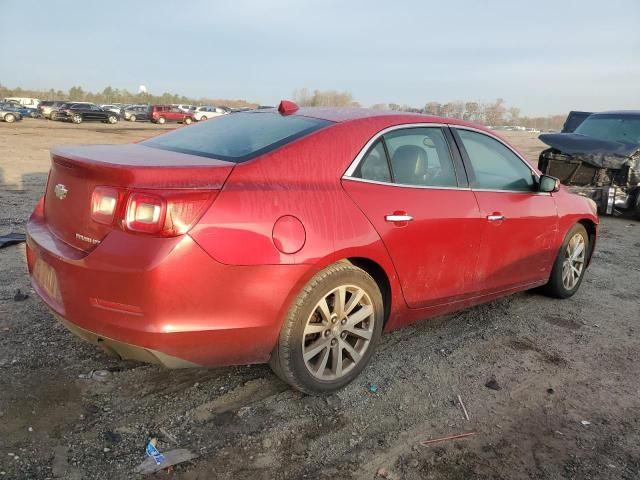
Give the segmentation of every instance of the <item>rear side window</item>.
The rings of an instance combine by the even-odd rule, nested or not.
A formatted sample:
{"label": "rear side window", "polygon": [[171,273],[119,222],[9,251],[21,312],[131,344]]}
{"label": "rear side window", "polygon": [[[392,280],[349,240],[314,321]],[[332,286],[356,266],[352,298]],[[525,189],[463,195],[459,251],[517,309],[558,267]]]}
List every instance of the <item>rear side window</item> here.
{"label": "rear side window", "polygon": [[142,142],[145,146],[240,163],[256,157],[315,131],[333,122],[302,116],[283,116],[277,113],[267,112],[245,112],[220,117],[185,128]]}
{"label": "rear side window", "polygon": [[387,158],[382,141],[378,140],[359,164],[353,175],[354,177],[374,181],[391,183],[391,176],[388,163]]}
{"label": "rear side window", "polygon": [[475,178],[471,185],[480,189],[519,191],[532,191],[534,183],[532,170],[517,156],[508,148],[500,142],[484,134],[466,130],[458,129],[457,131],[468,156]]}

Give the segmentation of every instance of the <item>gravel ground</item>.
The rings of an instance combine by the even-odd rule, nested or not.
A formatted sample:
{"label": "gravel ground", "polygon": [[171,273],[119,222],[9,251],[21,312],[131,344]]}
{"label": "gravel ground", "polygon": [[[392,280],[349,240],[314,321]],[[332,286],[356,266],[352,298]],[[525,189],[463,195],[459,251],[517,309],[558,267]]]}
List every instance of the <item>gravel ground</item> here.
{"label": "gravel ground", "polygon": [[[580,291],[572,298],[560,302],[530,291],[385,335],[369,366],[358,379],[338,394],[322,398],[305,396],[289,389],[264,366],[166,371],[155,366],[114,360],[74,336],[55,321],[29,286],[22,245],[0,249],[0,479],[138,479],[133,468],[145,459],[144,446],[154,436],[161,451],[185,447],[199,457],[151,477],[181,479],[278,479],[283,478],[494,479],[640,479],[640,325],[640,222],[604,217],[597,252]],[[45,186],[49,147],[63,143],[121,143],[140,139],[174,126],[121,123],[117,125],[88,124],[74,125],[28,119],[14,125],[0,123],[0,234],[24,231],[24,223]],[[505,132],[532,160],[543,147],[531,133]],[[421,447],[423,440],[472,432],[474,436]],[[467,422],[458,401],[458,394],[470,414]],[[18,302],[17,289],[29,297]]]}

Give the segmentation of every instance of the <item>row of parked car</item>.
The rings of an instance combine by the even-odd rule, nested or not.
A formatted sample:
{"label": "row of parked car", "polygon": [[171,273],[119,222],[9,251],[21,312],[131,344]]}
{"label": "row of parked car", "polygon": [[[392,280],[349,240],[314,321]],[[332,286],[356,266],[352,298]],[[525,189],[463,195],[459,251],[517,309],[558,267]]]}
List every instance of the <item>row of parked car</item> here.
{"label": "row of parked car", "polygon": [[136,121],[149,121],[160,124],[175,122],[189,124],[195,121],[201,121],[233,112],[230,108],[217,106],[171,105],[133,105],[111,104],[99,105],[88,102],[50,101],[42,101],[37,103],[37,107],[24,105],[15,99],[5,99],[0,105],[0,119],[10,123],[29,116],[55,120],[68,121],[78,124],[84,121],[101,121],[105,123],[116,124],[119,120]]}
{"label": "row of parked car", "polygon": [[64,120],[79,123],[86,121],[102,121],[108,123],[116,123],[121,119],[129,121],[150,121],[154,123],[163,124],[169,122],[175,122],[189,124],[195,121],[200,121],[229,113],[232,111],[224,107],[210,106],[172,105],[120,105],[116,104],[98,105],[86,102],[69,102],[43,101],[38,107],[39,114],[43,117],[53,120]]}

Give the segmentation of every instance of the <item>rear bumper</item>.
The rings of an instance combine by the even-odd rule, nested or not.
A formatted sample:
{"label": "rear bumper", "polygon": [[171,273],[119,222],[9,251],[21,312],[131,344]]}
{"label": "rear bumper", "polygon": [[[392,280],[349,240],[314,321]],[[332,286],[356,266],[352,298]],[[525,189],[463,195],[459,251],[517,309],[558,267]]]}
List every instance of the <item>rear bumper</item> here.
{"label": "rear bumper", "polygon": [[38,207],[27,225],[27,260],[33,286],[37,293],[69,329],[79,336],[123,357],[157,363],[173,368],[189,366],[216,366],[266,362],[277,340],[283,319],[293,296],[301,287],[309,266],[298,265],[229,266],[217,262],[204,252],[188,235],[174,238],[152,238],[113,231],[90,253],[80,251],[59,240],[49,232]]}
{"label": "rear bumper", "polygon": [[73,333],[77,336],[90,343],[94,344],[109,354],[122,359],[128,359],[151,363],[159,364],[167,368],[174,369],[183,368],[198,367],[199,365],[190,362],[152,349],[130,344],[94,333],[84,329],[74,324],[60,316],[54,313],[54,316]]}

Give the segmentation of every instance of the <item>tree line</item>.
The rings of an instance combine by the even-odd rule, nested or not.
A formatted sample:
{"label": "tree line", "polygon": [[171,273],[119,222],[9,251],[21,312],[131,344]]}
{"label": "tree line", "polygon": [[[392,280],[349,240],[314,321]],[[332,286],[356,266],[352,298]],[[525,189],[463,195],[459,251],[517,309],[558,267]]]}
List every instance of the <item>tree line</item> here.
{"label": "tree line", "polygon": [[[374,104],[371,108],[383,110],[400,111],[460,119],[489,126],[519,126],[544,130],[549,129],[559,130],[564,122],[566,115],[555,115],[532,117],[521,114],[521,110],[516,107],[508,107],[502,98],[498,98],[494,102],[458,101],[443,103],[435,101],[429,101],[422,107],[417,107],[392,103],[382,103]],[[332,90],[317,90],[311,91],[306,88],[293,90],[293,98],[300,106],[325,106],[348,107],[359,107],[360,105],[349,92]]]}
{"label": "tree line", "polygon": [[[556,115],[533,117],[522,115],[520,109],[512,106],[508,107],[503,99],[499,98],[492,102],[460,101],[442,103],[435,101],[429,101],[422,107],[417,107],[392,103],[377,103],[371,108],[395,111],[404,111],[460,119],[491,126],[520,126],[545,130],[562,128],[566,115]],[[203,97],[197,98],[166,92],[160,95],[151,94],[147,92],[133,93],[127,90],[107,86],[100,92],[85,91],[81,86],[74,86],[67,91],[58,89],[34,90],[19,88],[9,88],[0,84],[0,98],[11,97],[29,97],[44,100],[58,100],[85,101],[100,104],[120,103],[127,104],[145,103],[152,104],[206,104],[233,107],[254,107],[258,105],[242,99],[223,99]],[[340,107],[361,107],[350,92],[333,90],[311,90],[307,88],[293,90],[293,100],[301,106]]]}
{"label": "tree line", "polygon": [[110,86],[105,87],[101,92],[94,92],[86,91],[80,86],[74,86],[67,90],[54,89],[44,90],[35,90],[18,88],[9,88],[0,84],[0,98],[15,97],[37,98],[41,100],[63,100],[92,102],[98,104],[110,104],[114,103],[131,104],[178,104],[215,105],[231,107],[256,107],[256,104],[240,99],[197,98],[166,92],[160,95],[154,95],[147,92],[132,93],[126,89],[114,88]]}

